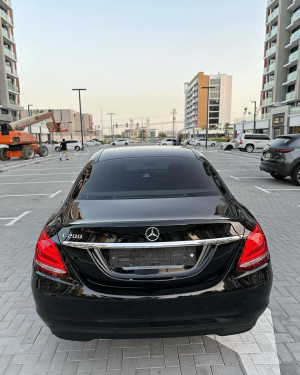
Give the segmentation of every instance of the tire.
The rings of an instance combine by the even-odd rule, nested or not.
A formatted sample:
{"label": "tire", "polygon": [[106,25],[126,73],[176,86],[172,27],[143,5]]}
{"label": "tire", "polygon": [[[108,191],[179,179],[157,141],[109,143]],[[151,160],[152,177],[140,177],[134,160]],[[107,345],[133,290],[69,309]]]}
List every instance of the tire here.
{"label": "tire", "polygon": [[24,147],[22,152],[23,158],[23,159],[27,160],[29,159],[33,159],[35,157],[35,153],[33,148],[29,147]]}
{"label": "tire", "polygon": [[200,143],[197,143],[197,146],[200,146]]}
{"label": "tire", "polygon": [[250,144],[248,145],[246,145],[245,150],[247,153],[252,153],[254,149],[254,146]]}
{"label": "tire", "polygon": [[80,151],[80,147],[79,146],[75,146],[74,149],[76,151]]}
{"label": "tire", "polygon": [[125,145],[126,146],[129,144],[126,142]]}
{"label": "tire", "polygon": [[56,153],[57,152],[61,151],[60,147],[58,146],[56,146],[55,149]]}
{"label": "tire", "polygon": [[212,142],[211,147],[215,147],[215,143],[213,143]]}
{"label": "tire", "polygon": [[1,148],[0,151],[0,160],[5,161],[7,161],[11,159],[11,158],[7,156],[7,148]]}
{"label": "tire", "polygon": [[228,151],[232,151],[233,147],[234,146],[229,146],[224,150]]}
{"label": "tire", "polygon": [[48,154],[48,148],[46,146],[42,145],[43,146],[39,146],[38,149],[38,153],[40,157],[46,157]]}
{"label": "tire", "polygon": [[282,180],[286,178],[287,177],[279,174],[274,173],[270,173],[270,175],[274,178],[278,180]]}
{"label": "tire", "polygon": [[291,177],[294,184],[298,186],[300,186],[300,164],[299,164],[295,166],[293,170],[292,175]]}

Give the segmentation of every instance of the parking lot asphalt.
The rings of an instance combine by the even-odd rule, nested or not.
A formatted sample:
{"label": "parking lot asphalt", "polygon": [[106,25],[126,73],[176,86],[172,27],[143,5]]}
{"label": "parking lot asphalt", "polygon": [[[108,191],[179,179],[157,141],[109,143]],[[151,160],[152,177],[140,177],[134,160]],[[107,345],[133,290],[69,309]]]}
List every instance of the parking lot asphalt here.
{"label": "parking lot asphalt", "polygon": [[[190,337],[129,340],[95,340],[88,342],[71,342],[56,338],[37,316],[30,288],[30,276],[35,244],[46,220],[65,197],[78,173],[96,149],[70,153],[70,160],[60,162],[58,154],[53,153],[37,165],[27,161],[14,161],[0,173],[0,257],[0,374],[66,374],[151,375],[185,375],[286,374],[300,374],[300,209],[300,188],[293,185],[289,179],[278,181],[259,170],[259,153],[247,154],[234,151],[228,152],[215,149],[202,152],[210,160],[237,199],[252,211],[267,235],[274,273],[274,283],[269,307],[252,330],[244,334],[222,337],[213,335]],[[22,166],[11,170],[18,163]]]}

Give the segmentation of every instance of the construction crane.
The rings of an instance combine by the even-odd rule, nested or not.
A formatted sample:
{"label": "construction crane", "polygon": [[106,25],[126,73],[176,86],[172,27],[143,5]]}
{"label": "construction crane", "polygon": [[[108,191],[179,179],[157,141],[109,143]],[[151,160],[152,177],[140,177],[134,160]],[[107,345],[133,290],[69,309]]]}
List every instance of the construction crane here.
{"label": "construction crane", "polygon": [[27,118],[9,123],[0,123],[0,145],[7,145],[8,147],[0,148],[0,160],[6,161],[13,157],[17,157],[25,159],[33,159],[37,153],[40,157],[44,157],[48,155],[48,148],[43,145],[39,145],[37,139],[34,135],[24,131],[24,129],[30,126],[51,118],[52,122],[45,124],[50,132],[67,132],[68,129],[61,128],[61,124],[56,122],[51,111],[47,111]]}

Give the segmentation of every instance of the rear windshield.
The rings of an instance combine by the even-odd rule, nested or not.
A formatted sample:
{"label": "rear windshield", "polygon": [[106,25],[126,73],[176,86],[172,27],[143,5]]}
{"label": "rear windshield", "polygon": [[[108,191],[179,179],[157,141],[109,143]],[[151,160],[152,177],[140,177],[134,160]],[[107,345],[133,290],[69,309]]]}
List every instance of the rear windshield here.
{"label": "rear windshield", "polygon": [[277,138],[270,143],[270,147],[278,147],[288,145],[293,142],[293,138],[289,137],[280,137],[278,138]]}
{"label": "rear windshield", "polygon": [[211,174],[211,167],[206,161],[189,158],[163,157],[145,157],[143,158],[130,158],[101,161],[93,164],[87,167],[85,174],[75,188],[76,195],[75,199],[83,200],[98,199],[96,200],[109,199],[170,198],[174,197],[205,196],[222,195]]}

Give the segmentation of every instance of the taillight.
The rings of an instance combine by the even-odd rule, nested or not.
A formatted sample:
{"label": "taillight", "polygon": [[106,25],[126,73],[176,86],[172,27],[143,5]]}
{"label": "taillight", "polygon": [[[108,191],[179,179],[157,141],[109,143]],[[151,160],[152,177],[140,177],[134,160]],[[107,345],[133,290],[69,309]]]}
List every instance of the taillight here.
{"label": "taillight", "polygon": [[273,149],[277,152],[282,153],[288,153],[293,151],[296,150],[292,148],[289,148],[285,149]]}
{"label": "taillight", "polygon": [[67,277],[69,274],[65,265],[56,246],[52,240],[48,237],[44,229],[41,234],[37,242],[36,247],[34,261],[34,265],[35,269],[53,277]]}
{"label": "taillight", "polygon": [[238,264],[237,269],[239,271],[249,271],[259,267],[267,262],[269,258],[269,254],[268,250],[267,241],[265,236],[260,226],[256,223],[254,230],[250,234],[246,241],[243,251]]}
{"label": "taillight", "polygon": [[243,140],[240,140],[240,144],[243,144]]}

